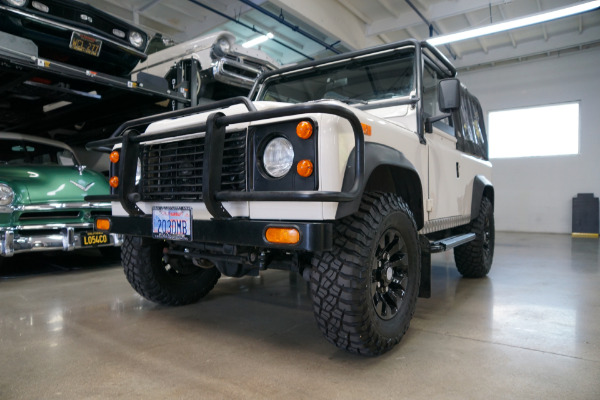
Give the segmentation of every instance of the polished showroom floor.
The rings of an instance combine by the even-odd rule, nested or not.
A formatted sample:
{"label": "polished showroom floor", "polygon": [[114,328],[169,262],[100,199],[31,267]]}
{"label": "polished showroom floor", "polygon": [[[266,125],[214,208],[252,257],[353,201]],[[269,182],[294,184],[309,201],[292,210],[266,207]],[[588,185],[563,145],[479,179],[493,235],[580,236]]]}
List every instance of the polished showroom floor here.
{"label": "polished showroom floor", "polygon": [[314,320],[305,282],[283,271],[267,271],[258,278],[221,279],[214,290],[199,304],[175,308],[160,307],[142,299],[129,286],[117,262],[103,261],[96,252],[15,257],[0,272],[0,399],[466,399],[600,399],[600,290],[599,241],[595,239],[573,239],[567,235],[498,233],[494,266],[488,278],[479,280],[462,279],[456,271],[451,252],[433,258],[433,297],[419,300],[411,326],[399,346],[377,359],[355,356],[336,349],[323,338]]}

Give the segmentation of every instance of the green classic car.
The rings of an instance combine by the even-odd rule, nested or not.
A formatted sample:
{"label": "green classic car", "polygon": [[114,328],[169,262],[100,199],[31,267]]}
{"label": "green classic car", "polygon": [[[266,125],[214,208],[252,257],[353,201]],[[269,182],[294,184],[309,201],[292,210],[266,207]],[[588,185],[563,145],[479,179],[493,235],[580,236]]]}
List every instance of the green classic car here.
{"label": "green classic car", "polygon": [[76,249],[88,247],[98,247],[109,254],[115,251],[114,247],[121,245],[121,236],[94,231],[94,217],[102,215],[111,215],[110,203],[92,203],[84,201],[84,196],[108,194],[110,189],[105,177],[99,173],[89,170],[79,162],[72,149],[64,143],[52,140],[19,134],[1,132],[0,137],[0,256],[0,265],[5,257],[24,252],[56,250],[70,251]]}

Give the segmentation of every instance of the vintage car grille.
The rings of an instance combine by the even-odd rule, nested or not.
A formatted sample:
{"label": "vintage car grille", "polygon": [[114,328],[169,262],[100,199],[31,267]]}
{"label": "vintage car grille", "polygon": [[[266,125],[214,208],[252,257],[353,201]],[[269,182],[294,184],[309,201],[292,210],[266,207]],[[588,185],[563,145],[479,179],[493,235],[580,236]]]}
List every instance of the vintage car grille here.
{"label": "vintage car grille", "polygon": [[59,210],[61,211],[45,212],[25,212],[20,215],[19,218],[20,221],[38,220],[68,219],[74,219],[80,217],[80,211],[76,210]]}
{"label": "vintage car grille", "polygon": [[[204,150],[204,137],[180,141],[148,145],[143,147],[141,162],[142,166],[142,175],[140,181],[140,191],[141,199],[145,201],[189,201],[202,200],[202,185]],[[221,176],[221,190],[234,191],[246,191],[246,131],[239,131],[226,133]]]}
{"label": "vintage car grille", "polygon": [[[235,61],[260,71],[270,70],[271,68],[267,67],[265,64],[245,57],[234,54],[228,54],[224,57],[230,60]],[[255,78],[255,75],[250,75],[250,77]],[[245,73],[248,74],[247,70]]]}
{"label": "vintage car grille", "polygon": [[80,220],[80,219],[92,221],[94,217],[111,215],[110,209],[96,210],[61,209],[56,211],[30,211],[24,212],[19,215],[18,220],[22,222],[41,221],[47,221],[48,223],[57,222],[57,220]]}

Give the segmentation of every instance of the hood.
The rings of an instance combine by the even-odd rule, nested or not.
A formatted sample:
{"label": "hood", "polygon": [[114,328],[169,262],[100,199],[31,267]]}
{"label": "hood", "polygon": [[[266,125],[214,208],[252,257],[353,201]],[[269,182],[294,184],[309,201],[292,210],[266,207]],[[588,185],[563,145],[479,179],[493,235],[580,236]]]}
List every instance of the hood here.
{"label": "hood", "polygon": [[83,202],[86,195],[106,195],[110,193],[110,189],[105,177],[95,171],[83,170],[81,175],[77,167],[30,165],[14,166],[0,165],[0,183],[8,184],[15,192],[15,198],[14,205],[40,204],[52,202]]}
{"label": "hood", "polygon": [[[151,134],[187,128],[196,125],[205,123],[209,115],[215,112],[215,109],[195,114],[192,114],[174,119],[169,118],[157,121],[149,125],[143,134]],[[254,101],[252,102],[258,111],[288,107],[294,105],[289,103],[265,101]],[[227,115],[243,114],[249,112],[244,104],[237,104],[218,110]],[[232,125],[231,129],[243,129],[249,124],[241,123],[242,124]],[[334,103],[343,105],[343,103],[333,101]],[[168,138],[162,141],[169,141],[172,139]],[[256,121],[259,124],[265,121]]]}

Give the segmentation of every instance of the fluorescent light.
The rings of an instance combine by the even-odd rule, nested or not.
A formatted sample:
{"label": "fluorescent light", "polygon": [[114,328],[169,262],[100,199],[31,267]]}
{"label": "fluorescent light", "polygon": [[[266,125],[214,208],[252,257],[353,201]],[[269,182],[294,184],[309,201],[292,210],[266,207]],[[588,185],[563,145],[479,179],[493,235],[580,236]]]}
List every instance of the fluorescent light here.
{"label": "fluorescent light", "polygon": [[572,6],[536,14],[526,17],[516,19],[483,27],[446,35],[441,36],[427,40],[430,44],[435,46],[482,36],[545,22],[593,10],[600,7],[600,0],[596,0]]}
{"label": "fluorescent light", "polygon": [[270,32],[265,35],[260,36],[246,42],[241,45],[245,48],[247,48],[252,47],[268,40],[274,38],[274,35]]}

